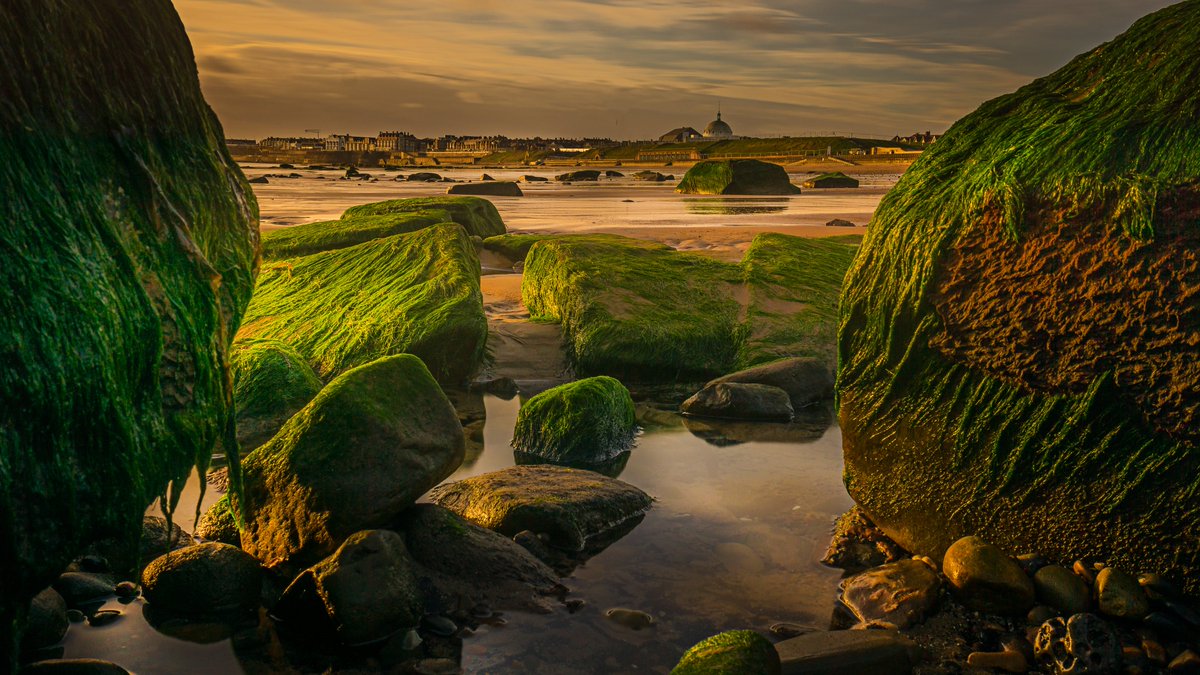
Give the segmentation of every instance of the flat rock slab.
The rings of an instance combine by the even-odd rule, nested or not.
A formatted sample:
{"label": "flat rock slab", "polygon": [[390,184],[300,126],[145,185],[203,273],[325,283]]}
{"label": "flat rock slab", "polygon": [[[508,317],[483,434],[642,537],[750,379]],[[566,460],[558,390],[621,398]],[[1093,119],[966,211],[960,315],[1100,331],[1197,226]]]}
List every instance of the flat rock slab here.
{"label": "flat rock slab", "polygon": [[812,633],[776,643],[775,647],[780,656],[782,675],[859,675],[865,673],[876,675],[907,675],[912,672],[912,665],[917,648],[913,642],[891,631],[873,630],[852,630]]}
{"label": "flat rock slab", "polygon": [[441,486],[429,493],[432,500],[478,525],[511,536],[525,530],[548,535],[552,544],[575,551],[582,550],[590,537],[606,532],[644,514],[654,500],[635,486],[590,471],[545,465],[513,467]]}
{"label": "flat rock slab", "polygon": [[901,629],[922,621],[927,613],[937,605],[940,582],[937,572],[925,563],[910,558],[867,570],[848,578],[842,582],[842,601],[860,622],[882,621],[890,623]]}

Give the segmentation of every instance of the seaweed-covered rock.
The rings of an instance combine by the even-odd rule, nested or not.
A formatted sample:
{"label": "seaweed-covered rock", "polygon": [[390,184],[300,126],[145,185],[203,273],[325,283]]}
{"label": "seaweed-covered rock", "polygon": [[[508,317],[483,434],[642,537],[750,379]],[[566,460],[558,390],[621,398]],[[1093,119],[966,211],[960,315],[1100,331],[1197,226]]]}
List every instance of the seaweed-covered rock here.
{"label": "seaweed-covered rock", "polygon": [[515,182],[509,181],[494,181],[489,179],[485,182],[456,184],[447,189],[447,195],[480,195],[495,196],[518,197],[523,196],[523,192]]}
{"label": "seaweed-covered rock", "polygon": [[345,645],[357,645],[379,641],[402,629],[417,626],[422,612],[422,600],[414,565],[401,535],[385,530],[369,530],[351,534],[333,554],[302,573],[291,583],[273,611],[286,621],[293,621],[311,630],[325,628]]}
{"label": "seaweed-covered rock", "polygon": [[362,530],[386,526],[421,495],[453,472],[464,459],[464,436],[454,409],[421,361],[409,354],[384,358],[352,370],[330,382],[312,402],[290,419],[275,437],[245,458],[245,526],[241,539],[243,548],[270,566],[285,564],[290,568],[308,565],[333,552],[347,536]]}
{"label": "seaweed-covered rock", "polygon": [[601,172],[597,170],[577,170],[555,176],[555,180],[562,182],[581,182],[598,181]]}
{"label": "seaweed-covered rock", "polygon": [[232,403],[225,376],[226,348],[251,293],[256,263],[257,209],[251,190],[225,148],[221,127],[202,97],[187,36],[171,3],[104,0],[82,3],[11,0],[0,6],[0,63],[5,64],[0,109],[0,347],[0,458],[0,618],[0,670],[8,667],[19,639],[15,615],[90,543],[109,536],[135,542],[146,506],[174,480],[180,487],[195,465],[206,466],[214,445],[231,429]]}
{"label": "seaweed-covered rock", "polygon": [[809,239],[769,233],[756,235],[741,264],[731,264],[693,253],[679,252],[657,243],[609,235],[572,235],[544,238],[532,243],[526,256],[522,289],[523,301],[534,315],[560,320],[577,373],[606,374],[637,381],[701,379],[788,357],[807,356],[820,359],[831,373],[835,364],[835,328],[841,281],[855,253],[855,246],[839,239]]}
{"label": "seaweed-covered rock", "polygon": [[[476,197],[466,196],[435,196],[429,197],[400,199],[369,203],[348,208],[342,215],[342,219],[347,220],[370,216],[416,213],[441,212],[445,214],[441,222],[455,222],[462,226],[469,234],[485,238],[505,233],[506,229],[500,214],[490,201]],[[411,174],[410,179],[414,176],[426,175],[436,177],[438,174]]]}
{"label": "seaweed-covered rock", "polygon": [[632,176],[634,180],[652,182],[663,182],[669,178],[660,172],[649,170],[635,172]]}
{"label": "seaweed-covered rock", "polygon": [[411,212],[364,216],[309,223],[271,230],[264,233],[262,239],[262,254],[264,260],[272,261],[304,256],[331,250],[335,250],[386,237],[413,232],[445,222],[453,222],[453,218],[444,210],[433,209]]}
{"label": "seaweed-covered rock", "polygon": [[777,387],[768,385],[730,382],[721,382],[707,385],[702,390],[683,402],[680,409],[683,414],[705,417],[750,420],[777,421],[790,421],[794,413],[787,392]]}
{"label": "seaweed-covered rock", "polygon": [[857,179],[851,177],[841,172],[833,172],[819,175],[804,182],[802,187],[819,189],[830,188],[855,188],[859,187],[860,183]]}
{"label": "seaweed-covered rock", "polygon": [[287,420],[316,396],[323,385],[306,361],[287,344],[276,340],[250,339],[234,343],[230,356],[230,368],[233,379],[238,443],[249,452],[274,436]]}
{"label": "seaweed-covered rock", "polygon": [[151,562],[142,573],[141,584],[147,601],[159,608],[173,613],[203,615],[257,607],[261,595],[262,571],[258,561],[235,546],[213,542],[196,545],[165,554]]}
{"label": "seaweed-covered rock", "polygon": [[589,471],[546,465],[512,467],[440,486],[430,493],[431,500],[478,525],[511,536],[526,530],[547,535],[553,545],[570,550],[583,550],[589,538],[604,534],[628,521],[641,518],[652,503],[651,497],[632,485]]}
{"label": "seaweed-covered rock", "polygon": [[629,392],[620,382],[610,377],[599,376],[565,384],[541,392],[523,404],[518,414],[512,444],[514,450],[549,463],[585,468],[607,462],[630,449],[637,431],[637,422],[633,402]]}
{"label": "seaweed-covered rock", "polygon": [[417,182],[432,182],[442,180],[442,178],[439,174],[431,172],[415,172],[406,177],[406,181]]}
{"label": "seaweed-covered rock", "polygon": [[793,408],[798,409],[831,398],[834,392],[834,379],[832,371],[825,362],[820,359],[808,357],[798,357],[779,360],[732,373],[708,382],[709,386],[720,383],[745,383],[767,385],[780,388],[787,393]]}
{"label": "seaweed-covered rock", "polygon": [[509,233],[486,238],[483,243],[484,249],[497,253],[514,262],[523,262],[533,244],[554,235],[522,234],[513,234]]}
{"label": "seaweed-covered rock", "polygon": [[799,194],[801,189],[791,184],[787,172],[779,165],[757,160],[708,160],[699,162],[689,169],[676,188],[676,192],[690,194],[742,195],[778,195]]}
{"label": "seaweed-covered rock", "polygon": [[237,339],[274,339],[286,343],[307,360],[319,376],[327,379],[384,356],[407,352],[420,357],[439,380],[462,381],[474,373],[483,356],[487,330],[479,282],[480,266],[474,246],[461,226],[447,223],[410,233],[264,266]]}
{"label": "seaweed-covered rock", "polygon": [[757,632],[746,630],[725,632],[706,639],[690,648],[672,671],[670,675],[778,675],[780,671],[780,657],[772,643]]}
{"label": "seaweed-covered rock", "polygon": [[1200,590],[1200,362],[1195,356],[1200,334],[1200,143],[1197,44],[1200,40],[1200,2],[1189,0],[1147,16],[1127,32],[1014,93],[994,99],[958,122],[912,166],[881,203],[846,282],[841,308],[839,394],[848,491],[874,521],[907,549],[937,557],[954,539],[972,532],[1011,550],[1036,550],[1052,559],[1072,559],[1083,554],[1127,569],[1178,569],[1191,593]]}
{"label": "seaweed-covered rock", "polygon": [[240,534],[235,516],[230,509],[229,497],[225,496],[212,505],[207,512],[202,515],[197,524],[195,534],[203,540],[240,546]]}

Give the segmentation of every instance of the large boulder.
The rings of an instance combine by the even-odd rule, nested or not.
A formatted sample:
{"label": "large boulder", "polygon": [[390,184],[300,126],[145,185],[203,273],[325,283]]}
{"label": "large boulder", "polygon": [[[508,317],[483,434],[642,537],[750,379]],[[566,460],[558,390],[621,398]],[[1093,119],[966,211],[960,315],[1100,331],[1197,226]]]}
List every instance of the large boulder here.
{"label": "large boulder", "polygon": [[159,609],[178,614],[206,615],[230,611],[251,609],[257,606],[260,600],[263,577],[261,565],[255,559],[235,546],[213,542],[199,544],[162,555],[148,564],[141,576],[142,589],[147,601]]}
{"label": "large boulder", "polygon": [[238,443],[249,452],[270,439],[290,417],[310,402],[324,385],[304,359],[285,343],[276,340],[248,339],[234,344],[230,354],[230,368],[233,379]]}
{"label": "large boulder", "polygon": [[4,67],[0,113],[0,357],[0,458],[0,637],[0,671],[9,667],[19,639],[18,614],[87,544],[112,535],[136,542],[144,509],[174,481],[181,485],[196,465],[206,466],[214,445],[231,429],[232,403],[225,372],[226,350],[252,290],[257,254],[257,209],[251,190],[225,148],[222,129],[201,94],[194,59],[181,21],[169,2],[103,0],[82,3],[11,0],[0,5],[0,61]]}
{"label": "large boulder", "polygon": [[834,379],[832,370],[820,359],[808,357],[796,357],[775,361],[732,373],[709,382],[709,386],[720,383],[745,383],[767,385],[780,388],[788,394],[792,407],[799,409],[833,397],[834,389]]}
{"label": "large boulder", "polygon": [[447,189],[447,195],[480,195],[495,196],[518,197],[523,196],[523,192],[515,182],[509,181],[494,181],[488,178],[485,182],[456,184]]}
{"label": "large boulder", "polygon": [[1200,340],[1200,159],[1200,100],[1194,93],[1200,70],[1194,47],[1200,40],[1200,3],[1192,0],[1152,13],[1114,40],[1012,94],[995,99],[957,123],[912,166],[882,202],[846,283],[841,308],[839,394],[847,489],[874,521],[905,548],[937,558],[959,536],[975,533],[1010,550],[1036,550],[1051,559],[1095,558],[1128,569],[1168,571],[1183,578],[1190,593],[1200,592],[1200,366],[1195,352]]}
{"label": "large boulder", "polygon": [[708,385],[681,404],[680,411],[687,415],[718,418],[769,421],[791,421],[793,414],[793,410],[787,392],[777,387],[767,385],[730,382],[722,382]]}
{"label": "large boulder", "polygon": [[570,550],[581,551],[591,538],[642,517],[652,504],[651,497],[633,485],[589,471],[546,465],[512,467],[439,486],[429,495],[433,501],[480,526],[512,536],[527,530],[547,536],[551,544]]}
{"label": "large boulder", "polygon": [[742,160],[708,160],[699,162],[689,169],[676,188],[676,192],[687,194],[743,195],[782,195],[799,194],[801,189],[791,184],[787,173],[780,165],[750,159]]}
{"label": "large boulder", "polygon": [[245,528],[240,536],[243,548],[270,566],[304,567],[332,553],[351,533],[386,526],[429,489],[451,474],[463,461],[465,440],[454,409],[421,361],[409,354],[381,359],[352,370],[330,382],[312,402],[290,419],[273,439],[247,456],[244,463]]}
{"label": "large boulder", "polygon": [[610,377],[600,376],[564,384],[539,393],[524,404],[518,413],[512,445],[515,451],[548,463],[584,468],[608,462],[629,450],[637,432],[637,422],[633,402],[629,392],[620,382]]}
{"label": "large boulder", "polygon": [[480,265],[476,249],[463,228],[450,222],[424,229],[286,261],[264,265],[237,339],[274,339],[288,344],[311,365],[318,376],[326,379],[393,353],[417,354],[440,380],[455,382],[468,379],[483,359],[487,330],[479,281]]}

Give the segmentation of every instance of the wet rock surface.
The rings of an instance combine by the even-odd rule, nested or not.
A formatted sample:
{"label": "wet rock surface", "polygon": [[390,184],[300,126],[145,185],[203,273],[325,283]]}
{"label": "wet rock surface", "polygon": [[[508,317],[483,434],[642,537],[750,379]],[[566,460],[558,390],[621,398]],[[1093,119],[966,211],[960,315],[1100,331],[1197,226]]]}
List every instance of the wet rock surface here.
{"label": "wet rock surface", "polygon": [[790,421],[794,413],[787,392],[777,387],[759,384],[728,382],[721,382],[708,385],[702,390],[684,402],[680,409],[684,414],[702,417],[749,420],[780,421]]}
{"label": "wet rock surface", "polygon": [[775,648],[765,637],[753,631],[740,630],[722,633],[707,639],[691,647],[684,655],[677,666],[671,671],[671,675],[780,675],[780,657]]}
{"label": "wet rock surface", "polygon": [[708,385],[733,382],[774,386],[784,390],[788,395],[793,409],[799,409],[833,397],[834,391],[834,382],[833,373],[826,363],[819,359],[807,357],[794,357],[780,360],[743,370],[712,380]]}
{"label": "wet rock surface", "polygon": [[951,585],[965,604],[978,610],[1001,614],[1024,614],[1032,607],[1035,595],[1034,584],[1017,563],[1001,550],[977,537],[968,536],[954,543],[947,551],[941,569]]}
{"label": "wet rock surface", "polygon": [[263,572],[257,560],[236,547],[219,543],[203,543],[168,553],[152,561],[143,572],[141,582],[146,599],[157,608],[180,614],[207,614],[250,609],[258,606],[262,592]]}
{"label": "wet rock surface", "polygon": [[941,584],[937,571],[925,563],[910,558],[867,570],[844,580],[841,585],[841,601],[861,623],[881,622],[902,629],[920,622],[937,605]]}
{"label": "wet rock surface", "polygon": [[913,642],[892,631],[882,630],[856,630],[811,633],[777,643],[775,648],[779,656],[783,675],[848,675],[860,673],[871,673],[877,675],[908,675],[919,658],[919,650]]}
{"label": "wet rock surface", "polygon": [[1121,642],[1113,627],[1093,614],[1077,614],[1066,618],[1054,618],[1043,624],[1038,630],[1034,646],[1038,661],[1051,669],[1057,675],[1104,675],[1118,673],[1121,669]]}

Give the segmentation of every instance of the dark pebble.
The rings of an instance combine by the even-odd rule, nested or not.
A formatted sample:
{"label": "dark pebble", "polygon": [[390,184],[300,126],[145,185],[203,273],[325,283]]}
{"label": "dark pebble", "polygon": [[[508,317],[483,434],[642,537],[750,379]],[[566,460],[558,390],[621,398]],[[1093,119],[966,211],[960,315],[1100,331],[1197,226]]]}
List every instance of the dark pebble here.
{"label": "dark pebble", "polygon": [[1167,600],[1162,603],[1165,608],[1188,624],[1194,628],[1200,628],[1200,614],[1183,603],[1174,601]]}
{"label": "dark pebble", "polygon": [[1139,583],[1142,587],[1153,591],[1163,596],[1174,598],[1179,598],[1182,594],[1179,587],[1160,575],[1152,573],[1145,573],[1138,576]]}
{"label": "dark pebble", "polygon": [[774,636],[781,639],[787,639],[814,632],[813,628],[808,627],[797,624],[785,622],[781,622],[770,625],[769,632]]}
{"label": "dark pebble", "polygon": [[102,610],[95,613],[88,618],[88,622],[91,626],[98,627],[108,625],[118,620],[122,615],[120,611],[114,610]]}
{"label": "dark pebble", "polygon": [[476,619],[486,619],[492,617],[494,613],[492,609],[487,604],[477,604],[471,608],[470,615]]}
{"label": "dark pebble", "polygon": [[116,595],[121,598],[136,598],[140,592],[137,585],[130,581],[123,581],[116,585],[115,590]]}
{"label": "dark pebble", "polygon": [[423,628],[432,634],[447,637],[454,635],[457,631],[458,627],[454,622],[444,616],[436,615],[427,615],[421,618],[421,624]]}
{"label": "dark pebble", "polygon": [[107,560],[103,556],[91,554],[81,557],[78,562],[80,570],[85,572],[102,573],[110,571],[110,566]]}
{"label": "dark pebble", "polygon": [[1081,560],[1077,560],[1073,565],[1072,570],[1086,582],[1090,586],[1094,585],[1095,581],[1095,574],[1091,566]]}
{"label": "dark pebble", "polygon": [[1032,553],[1018,555],[1016,559],[1023,570],[1028,576],[1033,577],[1040,569],[1049,565],[1048,561],[1038,554]]}
{"label": "dark pebble", "polygon": [[127,670],[113,663],[94,659],[63,659],[59,660],[41,661],[24,666],[21,671],[21,675],[129,675]]}
{"label": "dark pebble", "polygon": [[109,577],[96,573],[76,572],[65,572],[54,582],[54,587],[63,597],[69,607],[78,607],[90,601],[105,597],[113,593],[114,585]]}
{"label": "dark pebble", "polygon": [[577,613],[587,604],[582,598],[571,598],[564,601],[564,605],[571,614]]}
{"label": "dark pebble", "polygon": [[78,623],[83,622],[86,618],[85,614],[77,609],[69,609],[67,613],[68,620],[72,623]]}

